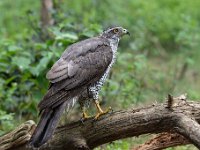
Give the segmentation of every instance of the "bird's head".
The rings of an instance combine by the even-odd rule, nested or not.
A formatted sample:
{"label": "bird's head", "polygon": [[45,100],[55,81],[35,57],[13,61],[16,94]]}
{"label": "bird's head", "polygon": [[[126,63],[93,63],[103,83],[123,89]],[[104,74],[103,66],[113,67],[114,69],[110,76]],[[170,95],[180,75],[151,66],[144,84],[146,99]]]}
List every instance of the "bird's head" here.
{"label": "bird's head", "polygon": [[108,30],[103,31],[102,36],[106,38],[113,39],[119,39],[123,36],[126,35],[130,35],[130,34],[127,29],[120,27],[114,27],[110,28],[106,29]]}

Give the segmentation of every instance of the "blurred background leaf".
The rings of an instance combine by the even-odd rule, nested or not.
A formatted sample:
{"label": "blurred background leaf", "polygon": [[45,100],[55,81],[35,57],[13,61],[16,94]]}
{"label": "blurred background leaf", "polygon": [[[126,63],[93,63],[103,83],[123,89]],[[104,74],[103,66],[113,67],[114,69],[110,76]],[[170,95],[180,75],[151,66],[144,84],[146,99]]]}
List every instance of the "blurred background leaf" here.
{"label": "blurred background leaf", "polygon": [[[102,1],[94,0],[78,0],[74,1],[52,0],[54,6],[50,11],[52,21],[49,26],[44,26],[41,19],[41,1],[29,0],[18,0],[14,2],[11,0],[0,0],[0,67],[0,135],[4,134],[17,125],[29,119],[37,120],[37,105],[48,88],[48,82],[45,77],[46,73],[52,65],[60,56],[67,46],[77,41],[98,35],[109,26],[116,25],[122,26],[128,29],[132,36],[124,38],[120,43],[117,62],[111,72],[110,76],[101,93],[102,104],[111,105],[115,111],[117,110],[134,106],[151,104],[164,99],[167,94],[171,92],[174,96],[184,93],[188,93],[190,99],[200,99],[199,89],[200,89],[199,67],[200,53],[199,49],[200,45],[200,1],[194,0],[151,0],[147,1],[143,0],[106,0]],[[97,149],[113,149],[124,150],[144,142],[148,136],[143,136],[137,139],[133,138],[121,140],[103,146]],[[73,119],[79,119],[76,112],[80,111],[76,108],[69,118]],[[192,145],[170,149],[195,149]],[[92,108],[91,113],[95,112]]]}

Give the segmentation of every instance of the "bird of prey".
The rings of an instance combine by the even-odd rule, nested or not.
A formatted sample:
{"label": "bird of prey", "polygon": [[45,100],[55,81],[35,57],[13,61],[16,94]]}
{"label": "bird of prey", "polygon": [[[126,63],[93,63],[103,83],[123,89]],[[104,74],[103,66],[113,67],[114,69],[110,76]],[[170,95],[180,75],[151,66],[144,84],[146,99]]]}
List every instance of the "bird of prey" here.
{"label": "bird of prey", "polygon": [[86,113],[85,105],[90,98],[95,104],[98,112],[95,119],[108,112],[108,110],[104,111],[100,108],[98,97],[99,97],[99,93],[110,71],[110,70],[116,59],[117,48],[119,41],[124,34],[129,34],[128,30],[121,27],[114,27],[106,30],[100,35],[96,37],[90,38],[73,44],[67,48],[61,56],[59,60],[52,66],[46,77],[50,82],[49,88],[46,94],[38,105],[40,113],[40,119],[38,124],[30,140],[30,144],[34,147],[39,147],[48,141],[51,137],[59,121],[60,116],[65,109],[69,110],[75,103],[77,100],[81,105],[84,119],[88,117]]}

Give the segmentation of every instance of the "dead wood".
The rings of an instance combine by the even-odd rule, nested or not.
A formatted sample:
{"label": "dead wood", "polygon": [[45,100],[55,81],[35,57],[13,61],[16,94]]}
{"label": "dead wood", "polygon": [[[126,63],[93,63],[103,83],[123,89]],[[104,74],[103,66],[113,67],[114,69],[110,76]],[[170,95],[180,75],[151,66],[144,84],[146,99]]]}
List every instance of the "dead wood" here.
{"label": "dead wood", "polygon": [[177,133],[163,132],[165,133],[161,133],[157,135],[153,138],[143,144],[138,146],[138,147],[133,148],[130,150],[159,150],[167,148],[172,147],[183,145],[190,144],[190,142],[185,138],[181,135]]}
{"label": "dead wood", "polygon": [[[103,144],[111,142],[120,139],[129,137],[138,136],[144,134],[154,134],[166,132],[171,132],[178,133],[183,136],[191,143],[200,149],[200,130],[198,122],[200,122],[200,103],[198,102],[186,101],[186,95],[182,95],[176,98],[173,98],[173,104],[169,106],[169,101],[165,104],[160,104],[149,106],[142,108],[135,108],[113,112],[109,114],[102,116],[98,121],[94,121],[90,119],[84,122],[83,124],[79,121],[71,123],[61,127],[58,127],[51,140],[46,144],[39,148],[39,150],[55,149],[59,150],[82,149],[92,149]],[[12,144],[17,139],[13,138],[17,133],[19,136],[22,131],[17,128],[12,132],[16,134],[8,134],[0,138],[0,149],[6,149],[5,144],[9,145],[10,142],[11,146],[6,146],[12,149],[21,150],[26,150],[31,149],[28,144],[27,139],[23,142]],[[5,140],[7,135],[7,138],[13,140]]]}

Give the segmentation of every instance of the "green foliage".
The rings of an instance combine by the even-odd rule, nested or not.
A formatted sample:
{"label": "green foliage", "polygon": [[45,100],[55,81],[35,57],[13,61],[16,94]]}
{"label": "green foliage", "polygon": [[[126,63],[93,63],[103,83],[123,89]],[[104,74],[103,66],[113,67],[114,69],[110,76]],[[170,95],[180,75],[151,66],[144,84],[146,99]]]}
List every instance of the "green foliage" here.
{"label": "green foliage", "polygon": [[[177,150],[197,150],[197,148],[192,146],[193,145],[188,145],[186,146],[180,146],[176,147],[176,149]],[[175,148],[168,148],[165,150],[174,150]]]}
{"label": "green foliage", "polygon": [[[106,101],[106,105],[111,105],[114,110],[124,108],[143,103],[152,103],[156,99],[161,99],[169,93],[176,95],[188,92],[190,99],[199,99],[200,95],[198,91],[200,87],[199,68],[200,51],[198,49],[200,46],[199,24],[200,26],[200,1],[192,0],[151,0],[147,1],[143,0],[128,0],[124,1],[118,0],[106,0],[102,1],[92,0],[86,0],[66,1],[54,0],[54,8],[51,12],[56,23],[44,30],[40,25],[40,1],[28,0],[19,0],[15,3],[11,0],[2,0],[0,3],[0,33],[1,37],[0,42],[0,135],[8,131],[18,123],[28,119],[37,119],[37,104],[45,93],[48,87],[48,82],[45,78],[46,73],[52,65],[60,56],[67,46],[77,41],[98,35],[103,29],[111,25],[120,25],[126,27],[131,33],[131,38],[125,37],[120,43],[119,52],[117,62],[112,71],[111,76],[102,91],[102,102]],[[131,143],[124,140],[107,145],[106,149],[129,149]],[[187,66],[185,72],[183,66]]]}
{"label": "green foliage", "polygon": [[0,110],[0,118],[1,122],[0,131],[0,135],[5,134],[5,131],[8,130],[12,129],[14,127],[13,114],[12,113],[8,114],[4,111]]}
{"label": "green foliage", "polygon": [[128,150],[130,146],[130,143],[126,141],[118,140],[119,141],[115,141],[111,143],[107,146],[104,148],[97,148],[94,150]]}
{"label": "green foliage", "polygon": [[[45,93],[48,87],[48,82],[45,78],[45,75],[48,69],[60,56],[67,46],[75,42],[81,38],[85,38],[90,37],[95,35],[101,31],[101,26],[96,24],[92,24],[80,32],[77,28],[70,23],[62,22],[55,26],[50,27],[47,31],[43,32],[36,17],[35,10],[29,10],[28,4],[26,4],[27,10],[23,12],[25,15],[22,22],[18,22],[22,25],[27,18],[27,24],[24,25],[27,29],[23,29],[23,27],[19,30],[23,31],[15,34],[13,39],[5,36],[11,31],[5,33],[3,38],[0,42],[0,83],[1,94],[0,95],[0,110],[4,113],[1,115],[10,116],[10,111],[16,117],[21,116],[24,120],[30,118],[37,117],[37,104],[42,97]],[[4,130],[9,130],[13,120],[11,117],[7,120],[1,120],[0,124]],[[1,4],[4,5],[13,5],[9,2],[5,2]],[[10,126],[3,128],[4,123],[10,124]],[[9,20],[10,14],[6,14]],[[8,26],[12,23],[7,22]],[[59,19],[59,15],[55,19]],[[20,13],[15,15],[20,15],[21,11]],[[36,25],[35,21],[38,22]],[[11,32],[14,34],[14,31]]]}

